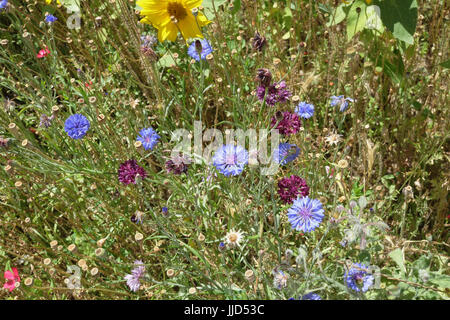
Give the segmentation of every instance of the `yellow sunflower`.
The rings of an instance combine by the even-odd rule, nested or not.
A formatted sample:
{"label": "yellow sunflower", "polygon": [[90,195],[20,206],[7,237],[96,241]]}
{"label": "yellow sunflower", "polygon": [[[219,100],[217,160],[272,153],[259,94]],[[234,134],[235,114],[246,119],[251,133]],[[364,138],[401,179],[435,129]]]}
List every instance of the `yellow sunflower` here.
{"label": "yellow sunflower", "polygon": [[142,23],[151,24],[158,29],[158,39],[161,43],[166,40],[175,41],[179,30],[185,40],[191,38],[204,38],[199,28],[211,22],[203,14],[197,10],[195,17],[191,9],[197,8],[202,5],[203,0],[138,0],[136,4],[143,9],[139,12],[143,17],[141,20]]}

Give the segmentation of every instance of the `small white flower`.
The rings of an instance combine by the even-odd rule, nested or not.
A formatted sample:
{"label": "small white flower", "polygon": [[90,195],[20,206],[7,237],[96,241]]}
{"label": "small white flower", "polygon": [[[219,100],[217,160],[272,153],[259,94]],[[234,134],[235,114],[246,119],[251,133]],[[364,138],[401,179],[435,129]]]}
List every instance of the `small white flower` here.
{"label": "small white flower", "polygon": [[240,242],[243,240],[244,236],[242,232],[240,231],[236,231],[232,230],[228,232],[225,237],[225,240],[228,246],[232,248],[240,245]]}
{"label": "small white flower", "polygon": [[331,145],[336,145],[340,142],[342,141],[341,135],[335,133],[331,133],[333,134],[328,135],[325,139],[326,142]]}

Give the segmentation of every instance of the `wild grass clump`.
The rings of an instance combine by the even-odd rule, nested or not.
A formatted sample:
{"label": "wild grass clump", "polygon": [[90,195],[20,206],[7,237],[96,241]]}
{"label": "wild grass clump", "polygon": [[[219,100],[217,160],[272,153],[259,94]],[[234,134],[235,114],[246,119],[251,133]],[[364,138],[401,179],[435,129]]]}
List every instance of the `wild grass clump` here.
{"label": "wild grass clump", "polygon": [[[147,12],[156,5],[154,0],[30,1],[4,0],[0,2],[0,264],[4,269],[2,299],[351,299],[448,299],[449,281],[448,207],[450,142],[449,135],[449,6],[445,1],[409,0],[409,8],[398,7],[403,14],[385,16],[392,0],[316,1],[233,0],[169,1],[156,16]],[[279,141],[271,140],[279,129]],[[242,132],[250,133],[236,142]],[[397,29],[391,19],[404,28]]]}

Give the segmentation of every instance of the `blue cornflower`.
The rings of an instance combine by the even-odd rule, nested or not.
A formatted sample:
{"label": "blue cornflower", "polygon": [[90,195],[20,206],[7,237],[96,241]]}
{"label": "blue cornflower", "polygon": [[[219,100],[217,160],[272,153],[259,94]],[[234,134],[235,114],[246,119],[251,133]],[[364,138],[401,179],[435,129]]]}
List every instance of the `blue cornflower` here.
{"label": "blue cornflower", "polygon": [[239,175],[243,171],[245,166],[248,162],[249,155],[247,151],[243,147],[239,145],[235,146],[235,145],[230,144],[228,145],[222,145],[215,153],[213,159],[213,164],[217,170],[226,176],[234,175],[233,176]]}
{"label": "blue cornflower", "polygon": [[7,7],[8,3],[8,1],[6,0],[1,0],[0,3],[0,11],[1,11]]}
{"label": "blue cornflower", "polygon": [[304,295],[298,300],[322,300],[321,296],[315,293],[309,293]]}
{"label": "blue cornflower", "polygon": [[86,134],[90,127],[90,123],[86,117],[80,114],[74,114],[67,118],[65,122],[64,130],[66,131],[69,136],[70,137],[74,139],[79,139],[83,138]]}
{"label": "blue cornflower", "polygon": [[213,50],[209,43],[206,39],[201,39],[203,40],[197,40],[191,43],[191,44],[188,49],[188,53],[191,57],[197,61],[201,61],[199,60],[201,59],[205,60],[207,55],[213,52]]}
{"label": "blue cornflower", "polygon": [[140,131],[137,140],[141,142],[145,150],[151,149],[152,150],[157,143],[160,137],[153,128],[149,127],[150,128],[145,128]]}
{"label": "blue cornflower", "polygon": [[299,196],[296,200],[294,200],[293,204],[289,210],[287,215],[293,229],[298,230],[296,231],[310,232],[317,228],[321,222],[324,217],[324,210],[320,201],[316,199],[310,199],[308,196],[304,197]]}
{"label": "blue cornflower", "polygon": [[344,98],[343,94],[339,96],[332,96],[330,105],[333,107],[339,104],[340,106],[340,111],[343,112],[348,108],[348,106],[349,102],[353,102],[355,101],[351,98]]}
{"label": "blue cornflower", "polygon": [[51,14],[47,14],[49,15],[46,15],[45,20],[46,23],[50,24],[54,23],[57,19],[56,17]]}
{"label": "blue cornflower", "polygon": [[362,264],[354,263],[346,275],[346,280],[348,287],[352,289],[357,292],[365,292],[373,285],[374,277],[366,271],[368,267]]}
{"label": "blue cornflower", "polygon": [[224,251],[226,248],[226,244],[224,242],[220,242],[219,247],[218,245],[219,251]]}
{"label": "blue cornflower", "polygon": [[301,117],[305,119],[307,119],[313,116],[314,112],[314,105],[306,103],[307,102],[300,102],[295,109],[295,112]]}
{"label": "blue cornflower", "polygon": [[[320,295],[313,293],[309,293],[304,295],[300,297],[299,296],[299,300],[322,300],[322,297],[321,299]],[[295,299],[291,297],[291,298],[287,299],[290,300],[295,300]]]}
{"label": "blue cornflower", "polygon": [[278,163],[282,165],[284,165],[296,159],[298,156],[300,152],[300,148],[298,147],[294,144],[284,143],[280,143],[278,147],[274,150],[273,155],[273,160]]}

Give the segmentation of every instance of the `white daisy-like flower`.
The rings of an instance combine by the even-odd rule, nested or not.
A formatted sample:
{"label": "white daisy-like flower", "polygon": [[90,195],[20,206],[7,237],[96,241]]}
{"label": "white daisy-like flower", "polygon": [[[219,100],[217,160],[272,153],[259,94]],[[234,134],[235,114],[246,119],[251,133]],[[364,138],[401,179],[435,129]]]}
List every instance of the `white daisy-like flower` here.
{"label": "white daisy-like flower", "polygon": [[240,243],[243,239],[244,237],[243,232],[239,231],[241,230],[235,231],[232,229],[226,234],[225,239],[226,242],[228,246],[232,248],[240,245]]}
{"label": "white daisy-like flower", "polygon": [[342,136],[338,134],[334,133],[333,133],[329,135],[325,138],[325,140],[326,142],[331,145],[336,145],[340,142],[342,141]]}

